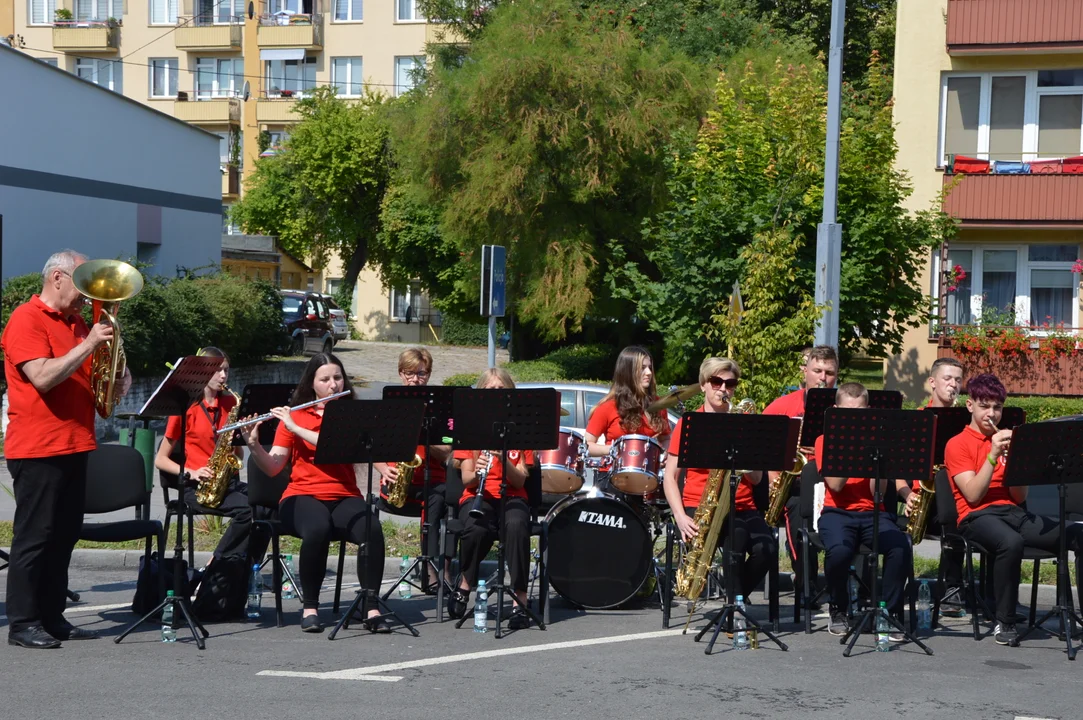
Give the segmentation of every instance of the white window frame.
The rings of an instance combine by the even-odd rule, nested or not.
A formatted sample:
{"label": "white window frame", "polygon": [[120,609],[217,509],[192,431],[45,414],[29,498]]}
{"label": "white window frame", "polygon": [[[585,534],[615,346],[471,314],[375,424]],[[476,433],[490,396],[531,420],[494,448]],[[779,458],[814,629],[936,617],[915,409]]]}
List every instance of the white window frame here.
{"label": "white window frame", "polygon": [[418,287],[412,284],[403,291],[395,288],[392,288],[389,294],[389,320],[393,322],[406,322],[406,315],[396,315],[396,299],[400,296],[405,296],[405,300],[404,307],[408,306],[412,306],[414,310],[412,321],[417,322],[420,314],[421,300],[421,293]]}
{"label": "white window frame", "polygon": [[[943,73],[941,79],[937,155],[937,167],[946,167],[946,125],[948,106],[948,79],[980,78],[980,87],[978,140],[976,158],[989,159],[989,150],[992,77],[1026,77],[1023,138],[1020,161],[1029,162],[1038,160],[1039,106],[1041,97],[1048,95],[1083,95],[1083,86],[1038,87],[1038,71],[1004,71]],[[1081,146],[1079,150],[1083,155],[1083,116],[1081,116]]]}
{"label": "white window frame", "polygon": [[[968,250],[972,252],[972,265],[969,273],[971,284],[970,306],[972,322],[979,325],[983,309],[983,273],[984,251],[1013,250],[1017,253],[1016,272],[1016,293],[1014,303],[1016,325],[1030,325],[1030,270],[1070,270],[1074,261],[1029,261],[1029,248],[1033,245],[1072,245],[1070,241],[1066,242],[1014,243],[984,243],[952,242],[950,250]],[[1077,299],[1072,305],[1071,328],[1080,328],[1080,304],[1078,300],[1078,291],[1081,273],[1073,273],[1073,282]],[[938,252],[934,257],[933,267],[934,287],[934,301],[938,301],[941,276]],[[1030,335],[1045,336],[1046,332],[1031,330]]]}
{"label": "white window frame", "polygon": [[413,65],[407,74],[408,79],[411,74],[419,65],[422,70],[425,66],[425,55],[409,55],[407,56],[395,56],[393,61],[394,65],[393,70],[394,92],[394,96],[397,97],[417,87],[416,82],[407,86],[400,86],[399,81],[399,64],[401,60],[409,59],[413,61]]}
{"label": "white window frame", "polygon": [[[123,83],[122,67],[121,61],[80,57],[76,59],[75,74],[79,76],[79,71],[89,65],[91,70],[91,76],[84,79],[106,89],[123,94]],[[108,83],[99,82],[101,70],[107,67],[109,72]]]}
{"label": "white window frame", "polygon": [[118,20],[123,20],[124,0],[73,0],[72,4],[72,8],[73,19],[77,22],[81,20],[79,16],[79,4],[84,3],[89,4],[91,9],[90,16],[86,18],[82,18],[83,21],[96,21],[103,22],[111,18]]}
{"label": "white window frame", "polygon": [[[197,58],[194,75],[194,94],[197,100],[206,100],[224,98],[240,97],[243,87],[243,59],[238,57],[212,57]],[[203,66],[213,63],[213,67],[209,71],[212,77],[212,87],[210,95],[200,93],[200,73],[205,71]],[[228,75],[231,87],[224,90],[220,83],[220,66],[221,62],[231,62],[231,71]],[[237,68],[238,63],[241,67],[240,75],[238,75]]]}
{"label": "white window frame", "polygon": [[[52,26],[55,21],[55,12],[57,8],[57,0],[27,0],[27,26]],[[42,22],[33,22],[34,6],[39,5],[43,8],[44,14],[44,18]]]}
{"label": "white window frame", "polygon": [[[177,57],[167,57],[165,58],[152,58],[148,59],[148,97],[154,99],[171,99],[176,97],[179,86],[179,62]],[[157,63],[162,63],[166,71],[166,94],[154,94],[154,74],[157,68]]]}
{"label": "white window frame", "polygon": [[420,14],[417,5],[417,0],[406,0],[410,3],[411,17],[403,17],[400,13],[401,6],[400,4],[401,0],[392,0],[395,4],[395,11],[396,23],[422,23],[426,22],[426,18]]}
{"label": "white window frame", "polygon": [[[147,11],[148,9],[147,22],[149,26],[164,26],[177,25],[179,9],[179,0],[148,0]],[[156,4],[162,4],[164,7],[165,20],[159,21],[154,20],[155,15],[154,8]]]}
{"label": "white window frame", "polygon": [[354,3],[350,0],[345,0],[347,12],[347,17],[343,19],[337,18],[338,0],[328,0],[331,4],[331,15],[332,23],[339,24],[362,23],[364,19],[364,0],[361,0],[360,17],[351,17]]}
{"label": "white window frame", "polygon": [[[280,92],[276,93],[271,91],[271,87],[278,87],[276,80],[281,79],[284,85],[286,63],[298,62],[298,83],[301,89],[294,89],[291,98],[304,98],[320,84],[315,76],[316,58],[309,55],[299,60],[270,60],[264,61],[264,76],[266,84],[268,98],[282,98]],[[272,71],[272,63],[281,63],[282,69],[282,78],[274,78]],[[306,84],[304,69],[308,65],[312,65],[312,80]],[[283,89],[288,90],[292,88],[279,88],[279,92]]]}
{"label": "white window frame", "polygon": [[59,68],[59,63],[58,58],[35,58],[40,61],[55,68]]}
{"label": "white window frame", "polygon": [[[331,58],[331,85],[337,88],[338,82],[335,76],[336,61],[345,61],[346,75],[344,82],[347,89],[346,93],[339,92],[337,97],[352,98],[362,97],[364,94],[364,84],[363,77],[364,65],[363,56],[340,56]],[[349,61],[357,59],[360,66],[360,77],[356,79],[353,78],[353,63]],[[348,92],[351,85],[357,85],[360,91],[356,94],[352,94]]]}

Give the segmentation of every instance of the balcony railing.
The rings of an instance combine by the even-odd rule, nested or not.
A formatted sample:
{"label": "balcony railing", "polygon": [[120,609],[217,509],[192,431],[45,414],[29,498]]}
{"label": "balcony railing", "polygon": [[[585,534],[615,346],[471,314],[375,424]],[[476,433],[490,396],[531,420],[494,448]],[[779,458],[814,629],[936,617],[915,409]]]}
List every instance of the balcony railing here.
{"label": "balcony railing", "polygon": [[316,50],[321,49],[323,44],[322,32],[323,18],[322,14],[296,14],[279,13],[261,15],[258,30],[258,47],[263,48],[300,48]]}
{"label": "balcony railing", "polygon": [[116,52],[119,44],[119,28],[116,21],[79,21],[72,20],[54,22],[52,42],[54,49],[66,51],[95,52],[101,53]]}
{"label": "balcony railing", "polygon": [[195,16],[179,16],[174,36],[177,49],[188,51],[226,51],[240,49],[242,41],[243,18],[239,16],[230,16],[226,18],[210,15],[197,15]]}
{"label": "balcony railing", "polygon": [[944,187],[950,188],[944,199],[943,210],[966,225],[1035,224],[1078,227],[1083,225],[1083,174],[945,174]]}
{"label": "balcony railing", "polygon": [[1063,328],[1051,335],[1027,335],[1022,328],[1011,328],[997,337],[995,327],[988,337],[979,338],[976,326],[946,326],[938,341],[938,357],[954,357],[965,363],[969,376],[990,371],[998,376],[1011,394],[1061,395],[1083,395],[1083,336],[1078,328]]}
{"label": "balcony railing", "polygon": [[295,114],[296,98],[300,93],[293,97],[269,95],[260,97],[257,102],[256,113],[256,122],[262,124],[269,123],[290,123],[297,122],[301,119]]}
{"label": "balcony railing", "polygon": [[1083,48],[1083,4],[1075,0],[948,0],[946,42],[949,54],[986,54],[1020,52],[1055,52]]}
{"label": "balcony railing", "polygon": [[[188,100],[177,100],[174,104],[174,117],[184,121],[196,124],[240,124],[240,101],[236,98],[220,98],[198,99]],[[182,97],[193,97],[194,93],[183,93]]]}

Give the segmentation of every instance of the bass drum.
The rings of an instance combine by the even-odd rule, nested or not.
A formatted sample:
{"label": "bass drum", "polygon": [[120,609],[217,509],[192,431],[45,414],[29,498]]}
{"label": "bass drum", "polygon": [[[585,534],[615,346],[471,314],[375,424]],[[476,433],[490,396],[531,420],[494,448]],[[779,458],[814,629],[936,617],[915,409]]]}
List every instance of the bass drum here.
{"label": "bass drum", "polygon": [[617,607],[635,595],[650,572],[652,542],[645,522],[634,509],[613,495],[594,492],[586,492],[565,498],[548,512],[548,568],[550,583],[557,593],[575,605],[589,609],[601,609]]}

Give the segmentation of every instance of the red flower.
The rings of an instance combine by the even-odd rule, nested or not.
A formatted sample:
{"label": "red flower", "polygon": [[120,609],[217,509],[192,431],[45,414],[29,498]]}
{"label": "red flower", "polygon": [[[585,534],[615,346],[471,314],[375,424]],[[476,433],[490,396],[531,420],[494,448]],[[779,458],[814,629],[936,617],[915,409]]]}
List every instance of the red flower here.
{"label": "red flower", "polygon": [[1072,273],[1083,273],[1083,260],[1077,260],[1072,268]]}

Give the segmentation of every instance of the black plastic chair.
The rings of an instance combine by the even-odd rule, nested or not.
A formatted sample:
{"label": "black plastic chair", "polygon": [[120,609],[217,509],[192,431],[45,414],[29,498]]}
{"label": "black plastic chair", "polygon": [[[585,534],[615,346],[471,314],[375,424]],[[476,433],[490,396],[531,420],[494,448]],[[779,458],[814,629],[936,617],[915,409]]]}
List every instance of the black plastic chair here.
{"label": "black plastic chair", "polygon": [[[181,515],[183,494],[184,490],[177,475],[159,470],[159,483],[162,490],[166,512],[164,523],[164,529],[167,536],[173,517]],[[194,518],[199,515],[229,518],[229,513],[194,503],[183,503],[184,517],[187,521],[188,555],[189,567],[194,568],[194,549],[195,545],[194,534]],[[179,443],[169,458],[179,463],[180,457],[180,447]],[[177,494],[176,499],[171,499],[170,490]],[[164,440],[164,436],[159,442],[159,447]]]}
{"label": "black plastic chair", "polygon": [[152,540],[157,539],[158,557],[162,558],[165,534],[162,523],[149,518],[150,493],[147,488],[145,459],[136,449],[124,445],[106,444],[89,453],[88,458],[84,515],[105,514],[132,507],[138,508],[141,518],[106,522],[83,522],[78,539],[95,542],[116,543],[145,539],[145,557],[149,563],[152,550]]}
{"label": "black plastic chair", "polygon": [[[280,537],[288,534],[278,516],[278,508],[282,495],[290,481],[290,468],[288,464],[274,477],[267,476],[250,455],[247,463],[248,497],[255,518],[260,518],[256,511],[259,507],[271,510],[271,518],[253,520],[253,529],[262,528],[270,538],[272,550],[269,560],[272,564],[272,580],[275,597],[277,627],[282,627],[282,580],[283,572],[289,575],[298,598],[303,604],[303,592],[301,586],[285,567],[285,559],[280,548]],[[333,531],[331,541],[339,543],[338,561],[333,610],[334,615],[339,613],[347,539],[344,533]],[[372,522],[378,522],[377,516]]]}

